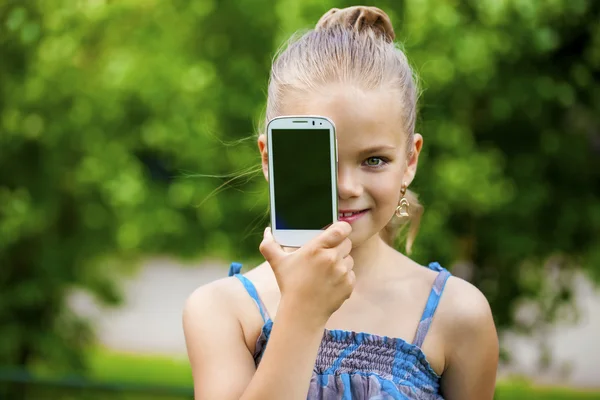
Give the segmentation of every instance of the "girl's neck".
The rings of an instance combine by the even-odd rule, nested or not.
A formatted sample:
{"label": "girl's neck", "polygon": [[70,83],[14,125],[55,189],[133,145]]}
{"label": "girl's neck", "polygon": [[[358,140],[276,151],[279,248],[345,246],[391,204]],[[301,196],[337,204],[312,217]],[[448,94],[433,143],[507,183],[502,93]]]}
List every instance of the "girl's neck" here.
{"label": "girl's neck", "polygon": [[353,270],[356,276],[357,282],[368,279],[375,278],[385,272],[386,269],[389,264],[388,260],[391,248],[383,241],[379,235],[375,235],[360,246],[353,249],[350,254],[354,261],[354,266]]}

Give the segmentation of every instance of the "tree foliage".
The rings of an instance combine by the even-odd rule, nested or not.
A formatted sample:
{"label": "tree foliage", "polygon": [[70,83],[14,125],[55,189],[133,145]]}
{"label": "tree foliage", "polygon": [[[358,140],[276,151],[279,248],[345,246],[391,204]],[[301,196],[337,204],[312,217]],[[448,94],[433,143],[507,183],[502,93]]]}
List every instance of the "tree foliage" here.
{"label": "tree foliage", "polygon": [[[275,49],[295,31],[311,27],[327,8],[353,5],[346,1],[323,0],[157,1],[8,1],[0,5],[0,323],[0,363],[25,364],[41,359],[65,367],[81,367],[81,352],[94,338],[87,324],[71,313],[65,303],[70,289],[81,286],[109,305],[119,303],[118,277],[136,255],[171,254],[187,258],[207,255],[246,259],[256,257],[267,205],[266,186],[259,171],[254,134],[264,106],[268,71]],[[592,0],[555,0],[543,2],[502,1],[389,0],[363,2],[384,8],[390,15],[423,89],[418,127],[426,141],[415,186],[426,209],[414,257],[421,262],[437,260],[446,265],[472,265],[464,274],[488,295],[499,327],[531,327],[514,318],[514,307],[528,300],[540,306],[542,321],[550,321],[571,296],[566,273],[578,266],[597,280],[600,276],[600,206],[598,200],[600,180],[600,4]]]}

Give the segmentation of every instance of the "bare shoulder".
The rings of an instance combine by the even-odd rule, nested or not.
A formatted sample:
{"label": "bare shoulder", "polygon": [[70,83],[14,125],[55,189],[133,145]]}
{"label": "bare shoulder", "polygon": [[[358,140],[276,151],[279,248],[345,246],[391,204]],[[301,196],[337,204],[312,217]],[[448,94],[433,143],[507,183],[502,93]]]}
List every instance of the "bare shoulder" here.
{"label": "bare shoulder", "polygon": [[227,277],[210,282],[199,287],[192,292],[187,299],[184,308],[184,317],[190,317],[199,314],[208,315],[225,313],[235,314],[235,299],[240,297],[240,285],[235,278]]}
{"label": "bare shoulder", "polygon": [[[252,303],[241,282],[234,277],[225,277],[200,286],[191,293],[187,299],[184,310],[184,314],[194,313],[199,312],[212,314],[227,313],[234,315],[244,314],[245,309],[244,305]],[[269,280],[264,267],[260,266],[251,270],[244,275],[250,279],[257,288],[266,286],[265,281]]]}
{"label": "bare shoulder", "polygon": [[239,313],[237,309],[239,303],[235,298],[240,296],[239,283],[235,282],[233,278],[223,278],[198,287],[188,297],[185,303],[183,311],[183,326],[186,339],[188,343],[197,341],[204,336],[210,336],[215,326],[226,326],[230,329],[238,326],[241,331],[241,324],[238,318]]}
{"label": "bare shoulder", "polygon": [[[482,325],[494,326],[490,305],[484,294],[476,287],[465,280],[455,276],[450,276],[446,283],[436,311],[436,325],[442,326],[444,336],[451,334],[464,339],[464,335],[473,332],[472,328]],[[439,274],[436,270],[421,265],[407,258],[405,264],[410,272],[404,279],[409,282],[408,289],[413,296],[429,292]]]}
{"label": "bare shoulder", "polygon": [[472,284],[458,277],[452,276],[447,281],[442,298],[439,305],[440,319],[447,323],[457,333],[462,334],[474,327],[484,324],[494,324],[491,309],[488,301],[482,292]]}
{"label": "bare shoulder", "polygon": [[483,293],[476,287],[470,283],[460,278],[452,276],[448,280],[439,304],[436,316],[439,329],[443,337],[444,356],[446,360],[441,382],[442,390],[446,398],[471,400],[492,399],[494,391],[499,355],[499,344],[497,332],[489,303]]}
{"label": "bare shoulder", "polygon": [[444,350],[446,363],[442,377],[442,390],[447,399],[492,399],[494,391],[499,355],[499,345],[497,332],[489,303],[483,293],[472,284],[458,277],[449,277],[438,310],[438,320],[444,339]]}
{"label": "bare shoulder", "polygon": [[194,382],[195,398],[239,398],[255,371],[255,367],[251,351],[248,347],[247,333],[244,328],[244,321],[240,319],[244,307],[250,307],[248,300],[243,298],[245,293],[240,282],[234,278],[223,278],[197,288],[187,299],[183,312],[183,329]]}
{"label": "bare shoulder", "polygon": [[[261,315],[254,302],[240,280],[234,277],[226,277],[201,286],[189,295],[184,306],[183,315],[184,330],[197,332],[206,329],[212,329],[221,325],[235,326],[241,331],[249,350],[253,352],[256,339],[260,332],[263,323]],[[272,285],[267,271],[264,267],[260,266],[244,274],[253,284],[261,295],[263,291],[270,293],[267,289]],[[212,321],[214,324],[206,324],[206,321]]]}

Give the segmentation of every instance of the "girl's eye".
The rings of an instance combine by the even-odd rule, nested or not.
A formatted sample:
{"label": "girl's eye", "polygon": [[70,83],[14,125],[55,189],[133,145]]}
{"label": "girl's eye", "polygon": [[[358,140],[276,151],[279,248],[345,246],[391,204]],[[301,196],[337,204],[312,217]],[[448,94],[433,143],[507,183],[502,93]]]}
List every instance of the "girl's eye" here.
{"label": "girl's eye", "polygon": [[385,163],[385,161],[380,157],[369,157],[365,162],[366,165],[372,167],[380,167],[384,165]]}

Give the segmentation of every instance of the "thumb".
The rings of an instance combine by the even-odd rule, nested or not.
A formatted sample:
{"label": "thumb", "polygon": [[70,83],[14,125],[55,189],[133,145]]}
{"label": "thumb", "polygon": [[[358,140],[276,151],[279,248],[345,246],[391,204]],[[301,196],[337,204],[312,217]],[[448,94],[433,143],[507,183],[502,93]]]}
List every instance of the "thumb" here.
{"label": "thumb", "polygon": [[264,257],[271,265],[276,264],[280,260],[286,256],[286,254],[282,247],[276,242],[272,234],[270,227],[267,227],[264,232],[264,236],[262,241],[259,247],[259,250]]}

